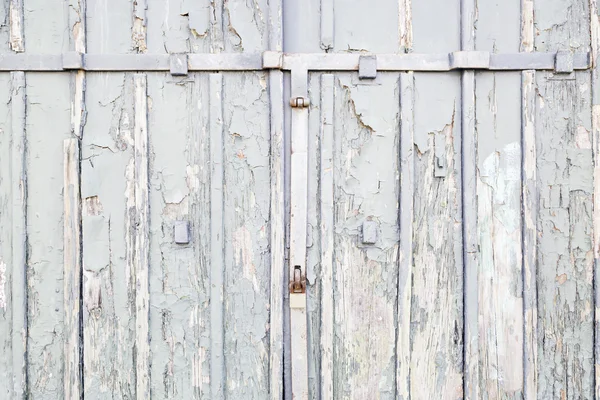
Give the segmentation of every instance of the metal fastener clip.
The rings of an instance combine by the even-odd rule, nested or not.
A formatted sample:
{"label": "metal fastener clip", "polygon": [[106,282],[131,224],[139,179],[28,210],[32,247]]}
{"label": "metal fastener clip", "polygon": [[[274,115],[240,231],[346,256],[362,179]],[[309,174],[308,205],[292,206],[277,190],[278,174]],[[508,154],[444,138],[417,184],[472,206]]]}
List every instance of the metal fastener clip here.
{"label": "metal fastener clip", "polygon": [[306,281],[305,277],[302,273],[301,266],[294,266],[294,273],[292,279],[290,283],[290,293],[306,293]]}

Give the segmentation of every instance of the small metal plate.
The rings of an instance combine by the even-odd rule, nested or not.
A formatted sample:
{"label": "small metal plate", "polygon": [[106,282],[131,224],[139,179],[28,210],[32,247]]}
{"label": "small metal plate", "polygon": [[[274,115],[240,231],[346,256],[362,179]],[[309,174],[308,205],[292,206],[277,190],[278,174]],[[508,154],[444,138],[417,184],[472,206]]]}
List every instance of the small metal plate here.
{"label": "small metal plate", "polygon": [[572,52],[566,51],[558,51],[556,55],[555,64],[555,73],[569,73],[573,72],[574,67],[573,56]]}
{"label": "small metal plate", "polygon": [[174,227],[174,240],[176,244],[189,244],[190,240],[190,236],[189,221],[176,221]]}
{"label": "small metal plate", "polygon": [[171,75],[176,76],[184,76],[188,74],[188,58],[187,54],[171,54],[169,59],[170,65],[170,69]]}
{"label": "small metal plate", "polygon": [[368,220],[363,222],[362,229],[362,244],[374,244],[377,242],[378,232],[378,224],[374,221]]}
{"label": "small metal plate", "polygon": [[376,56],[369,56],[361,55],[359,59],[359,79],[375,79],[377,75],[377,60]]}

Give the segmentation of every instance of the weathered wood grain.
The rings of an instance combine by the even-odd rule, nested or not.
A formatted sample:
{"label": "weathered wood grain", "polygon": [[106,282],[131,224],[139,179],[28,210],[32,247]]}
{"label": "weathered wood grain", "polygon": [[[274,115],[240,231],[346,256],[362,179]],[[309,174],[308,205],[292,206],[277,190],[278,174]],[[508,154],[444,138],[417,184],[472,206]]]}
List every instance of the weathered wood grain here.
{"label": "weathered wood grain", "polygon": [[[29,394],[32,398],[64,398],[63,370],[65,359],[63,342],[65,325],[63,282],[63,215],[64,211],[63,196],[63,166],[61,161],[63,157],[63,139],[70,137],[70,97],[62,95],[69,92],[69,75],[47,77],[43,74],[27,74],[27,134],[28,158],[27,162],[28,176],[28,208],[29,256],[27,273],[28,295],[28,341],[27,354],[28,360]],[[46,121],[52,121],[51,126]]]}
{"label": "weathered wood grain", "polygon": [[[458,399],[466,395],[463,385],[463,372],[469,367],[463,361],[465,343],[463,311],[463,251],[461,172],[462,146],[460,108],[461,78],[459,73],[432,74],[414,73],[414,175],[419,178],[414,181],[413,249],[411,325],[410,395],[412,399],[429,398]],[[436,0],[425,2],[412,2],[413,52],[439,52],[454,51],[460,48],[460,2]],[[446,177],[433,177],[437,162],[434,152],[436,139],[441,139],[438,150],[446,166]],[[438,10],[431,14],[431,9]]]}
{"label": "weathered wood grain", "polygon": [[[26,396],[28,387],[27,364],[28,320],[27,311],[28,307],[27,284],[28,243],[27,228],[27,164],[26,117],[27,113],[26,94],[26,80],[24,72],[12,72],[7,83],[10,106],[8,122],[5,127],[7,133],[8,157],[3,158],[8,162],[2,166],[8,168],[3,171],[10,171],[8,175],[4,175],[8,181],[6,187],[7,191],[6,208],[11,211],[7,213],[10,217],[3,226],[9,237],[5,243],[11,245],[7,248],[3,247],[9,256],[2,262],[6,285],[3,289],[6,301],[4,309],[9,307],[7,339],[10,343],[9,352],[10,368],[7,372],[6,389],[15,398],[22,398]],[[8,300],[6,292],[10,293]]]}
{"label": "weathered wood grain", "polygon": [[[135,204],[133,158],[134,90],[132,74],[114,73],[99,73],[86,76],[86,122],[83,128],[82,147],[82,173],[83,285],[84,395],[86,399],[135,398],[135,286],[134,255]],[[86,10],[86,48],[91,54],[128,53],[131,48],[131,33],[132,25],[131,10],[128,5],[102,0]]]}
{"label": "weathered wood grain", "polygon": [[[535,87],[535,71],[523,71],[521,75],[521,99],[522,183],[522,231],[523,279],[524,325],[524,378],[523,397],[527,400],[537,399],[538,387],[538,329],[537,270],[538,266],[537,233],[538,226],[537,222],[539,194],[537,182],[537,159],[535,121],[536,98]],[[534,10],[532,1],[523,1],[521,12],[521,43],[520,50],[524,52],[532,52],[534,48]]]}
{"label": "weathered wood grain", "polygon": [[[71,137],[69,74],[59,74],[27,73],[27,119],[26,123],[28,156],[27,160],[28,180],[27,215],[28,235],[27,300],[28,312],[27,316],[28,328],[27,351],[28,398],[39,399],[64,398],[64,332],[65,328],[63,266],[63,217],[64,212],[63,195],[63,140]],[[36,54],[62,53],[69,42],[67,14],[62,0],[45,0],[27,2],[26,22],[23,26],[23,37],[28,39],[27,51]]]}
{"label": "weathered wood grain", "polygon": [[[12,189],[13,175],[11,165],[12,161],[11,154],[13,143],[12,136],[11,118],[0,119],[0,246],[0,353],[8,355],[0,359],[0,395],[12,399],[13,385],[12,348],[12,310],[13,306],[12,295],[13,267],[12,256],[12,213],[8,211],[12,209]],[[0,79],[0,113],[10,116],[11,110],[11,74],[1,74]],[[24,151],[19,152],[23,155]]]}
{"label": "weathered wood grain", "polygon": [[[270,338],[269,351],[270,359],[269,364],[270,400],[284,400],[284,356],[283,352],[284,334],[284,293],[287,288],[285,280],[285,229],[285,200],[284,191],[285,171],[284,106],[283,89],[284,79],[282,71],[269,71],[270,132],[270,179],[271,183],[270,212],[270,306],[269,331]],[[282,0],[269,2],[268,16],[269,38],[269,49],[273,51],[282,51],[283,46],[282,11]]]}
{"label": "weathered wood grain", "polygon": [[[361,85],[349,74],[338,74],[336,78],[334,93],[333,174],[334,217],[333,222],[334,356],[334,393],[337,398],[370,398],[393,399],[395,394],[397,285],[398,273],[398,184],[399,110],[396,75],[383,75],[377,78],[376,84]],[[377,228],[375,243],[364,243],[361,230],[365,222],[375,223]]]}
{"label": "weathered wood grain", "polygon": [[[83,366],[81,362],[83,358],[81,338],[82,327],[81,322],[82,289],[81,226],[80,166],[81,162],[79,140],[82,135],[85,122],[85,72],[81,71],[71,72],[71,132],[77,139],[66,139],[64,147],[64,211],[64,259],[65,281],[64,291],[65,305],[65,358],[64,381],[66,399],[72,399],[79,398],[83,392]],[[69,50],[85,54],[85,11],[86,5],[85,0],[70,0],[68,17],[70,46]]]}
{"label": "weathered wood grain", "polygon": [[524,279],[523,286],[524,316],[524,395],[525,399],[537,399],[538,373],[538,340],[537,265],[538,254],[537,247],[537,224],[539,191],[537,187],[537,157],[535,131],[535,71],[523,71],[522,76],[522,116],[521,120],[522,128],[522,186],[523,216],[522,229],[523,275]]}
{"label": "weathered wood grain", "polygon": [[[475,78],[474,71],[463,71],[461,78],[461,100],[460,111],[462,150],[461,148],[462,167],[463,252],[464,270],[464,344],[464,383],[465,399],[470,400],[479,399],[482,393],[480,362],[481,358],[480,347],[479,316],[480,312],[479,295],[480,272],[478,260],[479,252],[477,236],[478,223],[477,200],[478,188],[476,164],[478,139],[475,124]],[[472,0],[460,0],[461,51],[475,51],[475,34],[476,2]]]}
{"label": "weathered wood grain", "polygon": [[520,97],[520,73],[508,73],[502,74],[483,73],[477,76],[476,90],[477,106],[477,210],[477,266],[479,270],[478,294],[479,308],[478,318],[481,397],[487,399],[521,399],[523,388],[523,365],[521,361],[523,349],[523,321],[521,231],[521,162],[520,103],[513,100]]}
{"label": "weathered wood grain", "polygon": [[[462,246],[460,164],[461,151],[460,128],[461,121],[457,113],[458,94],[460,90],[459,77],[455,74],[415,74],[415,91],[419,96],[415,103],[415,132],[414,136],[415,152],[415,176],[423,177],[415,181],[415,192],[413,226],[413,296],[411,314],[412,335],[411,354],[411,398],[427,398],[443,394],[443,399],[457,399],[463,397],[463,341]],[[448,172],[445,178],[434,178],[434,170],[437,163],[434,152],[436,134],[445,136],[445,163]],[[432,105],[437,111],[434,115],[430,112]]]}
{"label": "weathered wood grain", "polygon": [[23,14],[23,0],[9,0],[9,41],[11,50],[15,52],[25,52],[24,32],[23,23],[24,25]]}
{"label": "weathered wood grain", "polygon": [[150,395],[150,350],[149,311],[150,304],[149,293],[149,253],[150,249],[149,228],[149,162],[148,141],[147,80],[145,74],[134,74],[134,174],[135,216],[136,228],[134,232],[134,265],[136,285],[135,298],[136,337],[135,348],[136,372],[136,399],[147,399]]}
{"label": "weathered wood grain", "polygon": [[210,105],[209,124],[211,157],[210,162],[211,168],[210,183],[211,187],[210,202],[210,288],[210,329],[211,347],[210,351],[211,357],[210,367],[211,387],[211,397],[215,399],[223,399],[225,395],[224,324],[224,275],[225,271],[224,248],[224,228],[223,224],[224,214],[224,154],[223,101],[223,74],[211,74],[209,78]]}
{"label": "weathered wood grain", "polygon": [[[476,236],[476,266],[479,276],[476,295],[478,302],[477,327],[479,339],[479,373],[480,397],[486,399],[521,399],[523,394],[523,339],[524,329],[523,320],[521,222],[521,105],[518,100],[521,95],[521,73],[507,72],[498,73],[482,72],[475,74],[475,109],[476,123],[474,132],[462,134],[466,144],[466,135],[475,136],[476,188],[475,204],[477,217]],[[521,7],[519,3],[497,3],[487,2],[478,5],[475,49],[501,53],[518,53],[521,44],[520,35]],[[465,202],[465,211],[470,206]]]}
{"label": "weathered wood grain", "polygon": [[600,95],[600,86],[598,56],[600,49],[600,17],[597,0],[590,0],[591,55],[592,65],[591,87],[592,93],[592,154],[594,165],[594,170],[593,215],[593,234],[594,270],[594,341],[594,378],[595,386],[594,390],[595,398],[600,398],[600,290],[598,290],[598,282],[600,275]]}
{"label": "weathered wood grain", "polygon": [[414,76],[412,72],[400,74],[399,86],[400,90],[400,107],[401,111],[400,122],[400,217],[399,225],[400,235],[398,289],[398,321],[396,347],[396,394],[399,399],[406,400],[410,399],[411,365],[411,326],[413,258],[413,226],[415,185],[414,106]]}
{"label": "weathered wood grain", "polygon": [[80,316],[81,306],[81,224],[80,171],[80,152],[78,139],[73,138],[64,140],[64,156],[63,160],[64,176],[63,196],[64,206],[64,240],[63,244],[64,272],[65,341],[64,348],[65,365],[64,380],[64,393],[65,399],[77,399],[81,397],[83,388],[81,383],[82,375],[80,334],[81,330]]}
{"label": "weathered wood grain", "polygon": [[[592,158],[590,74],[586,72],[561,75],[538,71],[535,75],[537,89],[535,122],[538,183],[540,200],[537,223],[538,235],[537,285],[538,303],[538,398],[592,398],[593,394],[593,251],[592,247],[593,209],[593,162]],[[554,0],[534,1],[534,12],[536,32],[534,47],[536,51],[550,51],[586,48],[590,45],[589,2],[577,1],[570,3]]]}
{"label": "weathered wood grain", "polygon": [[136,0],[133,4],[133,19],[131,33],[131,39],[133,46],[133,50],[139,53],[143,53],[147,52],[147,11],[148,5],[147,0]]}
{"label": "weathered wood grain", "polygon": [[271,256],[269,246],[269,207],[271,195],[270,170],[270,141],[268,104],[267,75],[262,73],[223,74],[223,169],[224,175],[223,204],[224,252],[224,290],[223,298],[224,320],[224,344],[226,379],[225,398],[264,398],[269,396],[269,310],[270,264]]}
{"label": "weathered wood grain", "polygon": [[321,296],[319,305],[321,318],[320,325],[320,363],[321,369],[320,384],[320,398],[334,398],[334,305],[333,272],[334,262],[333,258],[334,248],[334,182],[333,178],[334,172],[333,158],[334,148],[334,74],[323,74],[321,78],[321,89],[320,138],[321,142],[320,161],[320,234],[321,245],[320,270]]}
{"label": "weathered wood grain", "polygon": [[[210,256],[210,195],[209,140],[207,132],[209,93],[200,89],[208,86],[208,76],[198,74],[188,77],[172,77],[168,74],[153,74],[148,77],[149,119],[151,169],[150,212],[151,227],[150,258],[150,330],[152,337],[151,389],[153,396],[169,399],[183,398],[190,399],[210,398],[209,356],[210,352],[209,278]],[[189,222],[189,244],[175,244],[174,227],[180,221]]]}

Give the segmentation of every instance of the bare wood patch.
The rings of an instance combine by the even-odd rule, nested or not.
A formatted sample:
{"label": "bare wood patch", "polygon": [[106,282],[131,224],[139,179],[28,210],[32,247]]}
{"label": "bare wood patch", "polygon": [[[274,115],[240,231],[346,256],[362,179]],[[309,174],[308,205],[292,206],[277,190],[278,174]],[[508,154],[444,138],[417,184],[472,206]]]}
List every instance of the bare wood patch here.
{"label": "bare wood patch", "polygon": [[24,44],[23,21],[23,0],[10,0],[9,11],[9,21],[10,43],[11,49],[15,52],[24,52],[25,50]]}
{"label": "bare wood patch", "polygon": [[81,265],[80,251],[81,247],[80,238],[81,220],[79,166],[79,144],[77,139],[67,139],[64,143],[64,241],[63,245],[64,267],[64,292],[65,322],[65,399],[76,399],[80,397],[82,388],[81,383],[80,347],[79,339],[80,335]]}

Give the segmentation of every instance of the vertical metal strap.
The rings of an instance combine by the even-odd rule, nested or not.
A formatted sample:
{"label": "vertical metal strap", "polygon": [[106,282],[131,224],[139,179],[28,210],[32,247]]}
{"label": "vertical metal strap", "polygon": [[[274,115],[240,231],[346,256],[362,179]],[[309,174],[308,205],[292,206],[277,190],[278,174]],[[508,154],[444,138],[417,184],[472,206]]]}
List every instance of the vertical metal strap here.
{"label": "vertical metal strap", "polygon": [[291,74],[291,99],[290,104],[292,108],[291,154],[290,241],[290,288],[291,365],[292,369],[292,399],[297,400],[308,399],[307,334],[306,293],[306,254],[307,212],[308,160],[307,156],[308,140],[308,112],[307,69],[294,69]]}

